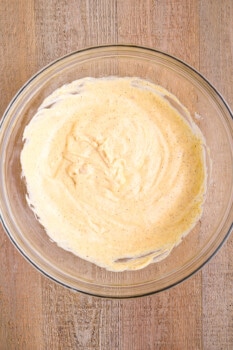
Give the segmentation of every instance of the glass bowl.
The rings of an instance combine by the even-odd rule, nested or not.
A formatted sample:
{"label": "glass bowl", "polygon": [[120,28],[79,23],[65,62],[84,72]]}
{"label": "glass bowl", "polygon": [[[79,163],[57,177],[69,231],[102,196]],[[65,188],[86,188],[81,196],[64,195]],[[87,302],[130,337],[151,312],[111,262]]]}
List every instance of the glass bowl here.
{"label": "glass bowl", "polygon": [[[42,69],[25,84],[12,100],[1,121],[0,138],[0,179],[1,217],[2,223],[9,237],[22,254],[40,271],[50,278],[71,289],[98,296],[116,298],[124,298],[140,296],[158,292],[173,286],[190,276],[204,265],[222,245],[232,228],[233,214],[232,206],[233,172],[233,128],[232,115],[225,101],[209,82],[196,71],[181,61],[164,53],[151,49],[133,46],[115,45],[90,48],[75,52],[59,59]],[[20,154],[23,145],[22,138],[24,129],[44,99],[57,88],[74,80],[86,77],[105,77],[103,76],[139,77],[161,85],[175,95],[188,110],[205,137],[208,150],[208,179],[206,199],[202,217],[193,229],[171,253],[167,258],[138,271],[110,272],[80,258],[60,248],[50,240],[26,202],[26,188],[21,176]]]}

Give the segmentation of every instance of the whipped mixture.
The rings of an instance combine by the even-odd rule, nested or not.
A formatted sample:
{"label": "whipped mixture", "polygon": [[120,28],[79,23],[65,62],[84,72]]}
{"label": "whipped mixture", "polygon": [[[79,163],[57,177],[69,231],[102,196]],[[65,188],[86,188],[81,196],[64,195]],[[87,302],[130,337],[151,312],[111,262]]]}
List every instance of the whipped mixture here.
{"label": "whipped mixture", "polygon": [[[22,174],[26,180],[28,195],[28,202],[51,239],[61,247],[97,265],[113,271],[135,270],[165,258],[171,251],[193,227],[201,216],[206,186],[205,145],[201,132],[191,119],[188,112],[173,95],[163,88],[137,78],[111,78],[84,78],[63,86],[46,98],[24,131],[24,145],[21,155]],[[173,107],[172,101],[186,113],[186,118]]]}

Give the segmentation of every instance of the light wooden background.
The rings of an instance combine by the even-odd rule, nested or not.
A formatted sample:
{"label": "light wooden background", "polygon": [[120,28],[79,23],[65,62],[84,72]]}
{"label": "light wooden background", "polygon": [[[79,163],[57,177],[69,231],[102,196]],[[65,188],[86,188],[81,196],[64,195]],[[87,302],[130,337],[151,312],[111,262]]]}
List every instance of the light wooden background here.
{"label": "light wooden background", "polygon": [[[133,300],[107,300],[72,292],[44,277],[24,260],[8,239],[2,228],[0,228],[0,350],[75,349],[94,350],[98,349],[109,350],[152,350],[156,349],[193,350],[204,349],[208,350],[233,349],[233,235],[227,242],[209,264],[191,278],[170,290],[155,295]],[[153,47],[167,52],[189,63],[205,75],[224,96],[232,109],[233,105],[233,0],[78,0],[0,0],[0,111],[2,115],[12,97],[26,80],[38,70],[51,61],[71,51],[100,44],[121,43],[129,43]]]}

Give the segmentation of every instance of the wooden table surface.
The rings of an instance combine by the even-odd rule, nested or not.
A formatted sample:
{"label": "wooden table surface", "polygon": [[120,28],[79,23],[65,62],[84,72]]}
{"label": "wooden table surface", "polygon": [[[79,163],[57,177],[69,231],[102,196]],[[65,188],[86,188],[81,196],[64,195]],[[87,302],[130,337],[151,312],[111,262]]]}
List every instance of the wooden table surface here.
{"label": "wooden table surface", "polygon": [[[111,350],[120,349],[145,350],[160,349],[195,350],[199,349],[218,350],[233,349],[233,236],[231,236],[214,258],[200,271],[188,280],[169,290],[152,296],[127,300],[112,300],[93,297],[70,291],[43,276],[28,263],[12,245],[2,228],[0,228],[0,350],[101,349]],[[1,116],[16,92],[32,75],[49,62],[69,52],[90,46],[113,43],[134,44],[147,46],[165,51],[187,62],[201,72],[223,95],[232,109],[233,105],[233,0],[77,0],[0,0],[0,68],[1,72],[0,81],[0,110]]]}

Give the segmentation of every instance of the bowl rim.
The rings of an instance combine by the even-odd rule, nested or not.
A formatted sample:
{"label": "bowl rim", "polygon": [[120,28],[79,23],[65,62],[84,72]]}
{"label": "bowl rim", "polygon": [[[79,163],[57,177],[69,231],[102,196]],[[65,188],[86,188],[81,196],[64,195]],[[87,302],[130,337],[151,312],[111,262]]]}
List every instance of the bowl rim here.
{"label": "bowl rim", "polygon": [[[8,105],[0,121],[0,136],[2,136],[4,124],[6,123],[7,117],[10,110],[20,97],[22,93],[28,86],[32,82],[45,71],[70,57],[98,50],[117,50],[131,49],[135,51],[142,51],[163,56],[164,57],[185,67],[204,81],[223,104],[226,109],[229,116],[229,120],[233,120],[233,114],[228,104],[220,92],[214,87],[212,83],[207,79],[197,70],[193,67],[177,57],[160,50],[149,47],[127,44],[111,44],[107,45],[91,46],[78,50],[72,51],[52,61],[43,67],[28,79],[16,93]],[[2,209],[2,201],[0,201],[0,220],[5,232],[13,244],[25,259],[31,263],[34,268],[53,281],[73,291],[74,291],[93,296],[110,299],[127,299],[140,297],[150,295],[152,295],[171,288],[186,280],[192,276],[211,260],[214,255],[218,252],[232,232],[233,228],[233,221],[230,225],[228,229],[226,227],[226,234],[217,246],[203,263],[198,266],[194,269],[186,276],[177,279],[177,281],[170,284],[169,285],[153,291],[139,293],[136,295],[108,295],[91,292],[76,288],[73,287],[58,279],[51,275],[33,261],[24,251],[19,245],[12,234],[4,218],[4,215]],[[226,225],[227,218],[229,218],[230,209],[228,215],[225,219],[223,226]],[[2,199],[2,188],[1,190],[0,196]],[[120,288],[124,288],[124,286],[120,286]]]}

